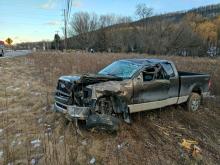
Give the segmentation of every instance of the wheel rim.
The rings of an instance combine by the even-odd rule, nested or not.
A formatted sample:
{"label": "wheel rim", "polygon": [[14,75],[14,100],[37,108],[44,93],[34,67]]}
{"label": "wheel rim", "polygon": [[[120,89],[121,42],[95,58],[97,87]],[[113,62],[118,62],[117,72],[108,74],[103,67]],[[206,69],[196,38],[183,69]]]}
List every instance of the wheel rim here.
{"label": "wheel rim", "polygon": [[98,105],[99,108],[97,109],[99,109],[98,112],[100,114],[112,115],[113,113],[113,109],[109,103],[109,102],[104,99],[100,99]]}
{"label": "wheel rim", "polygon": [[197,111],[199,107],[200,103],[200,100],[197,98],[196,98],[192,100],[191,107],[192,111]]}

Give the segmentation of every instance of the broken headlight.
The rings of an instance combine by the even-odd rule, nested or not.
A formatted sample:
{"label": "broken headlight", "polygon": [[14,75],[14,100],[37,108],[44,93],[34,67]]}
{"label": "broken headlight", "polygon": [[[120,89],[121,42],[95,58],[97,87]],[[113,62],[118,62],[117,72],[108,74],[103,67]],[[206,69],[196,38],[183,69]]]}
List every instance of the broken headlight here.
{"label": "broken headlight", "polygon": [[86,88],[83,90],[83,94],[84,98],[91,98],[92,94],[92,89],[88,88]]}

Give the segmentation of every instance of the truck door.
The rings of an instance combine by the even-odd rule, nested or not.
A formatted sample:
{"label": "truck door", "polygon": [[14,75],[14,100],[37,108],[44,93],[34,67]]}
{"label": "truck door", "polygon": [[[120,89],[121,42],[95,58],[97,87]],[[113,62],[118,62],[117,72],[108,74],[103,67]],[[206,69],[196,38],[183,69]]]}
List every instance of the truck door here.
{"label": "truck door", "polygon": [[166,79],[165,74],[164,74],[161,66],[157,66],[159,67],[149,67],[143,70],[134,80],[134,94],[133,103],[136,104],[151,102],[156,101],[164,100],[168,98],[168,93],[170,86],[170,80]]}
{"label": "truck door", "polygon": [[166,73],[169,77],[170,83],[170,87],[168,93],[169,98],[176,98],[178,101],[178,98],[177,98],[179,95],[179,87],[180,87],[178,74],[176,73],[175,72],[173,68],[174,67],[171,63],[167,62],[165,62],[161,64]]}

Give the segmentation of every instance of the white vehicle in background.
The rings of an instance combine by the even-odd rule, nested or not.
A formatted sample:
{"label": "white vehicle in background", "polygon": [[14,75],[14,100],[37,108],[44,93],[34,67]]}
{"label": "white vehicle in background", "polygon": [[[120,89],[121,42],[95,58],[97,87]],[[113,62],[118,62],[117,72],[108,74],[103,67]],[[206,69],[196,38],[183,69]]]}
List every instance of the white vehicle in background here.
{"label": "white vehicle in background", "polygon": [[0,41],[0,57],[4,56],[5,49],[5,45],[3,41]]}

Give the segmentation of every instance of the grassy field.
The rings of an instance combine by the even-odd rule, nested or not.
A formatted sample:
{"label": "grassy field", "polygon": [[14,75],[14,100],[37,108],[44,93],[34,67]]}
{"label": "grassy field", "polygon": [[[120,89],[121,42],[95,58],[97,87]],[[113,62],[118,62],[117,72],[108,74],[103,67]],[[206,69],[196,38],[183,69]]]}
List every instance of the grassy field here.
{"label": "grassy field", "polygon": [[[220,160],[220,114],[219,97],[213,97],[205,102],[199,111],[195,113],[186,112],[182,106],[172,106],[161,109],[132,115],[133,125],[123,124],[118,132],[114,134],[109,134],[86,130],[84,123],[80,123],[80,133],[76,128],[74,123],[68,123],[62,116],[52,113],[53,95],[58,77],[62,75],[89,73],[95,73],[106,65],[117,59],[128,58],[148,58],[151,56],[132,54],[90,54],[77,52],[69,53],[36,53],[29,56],[10,59],[0,59],[0,164],[28,164],[51,165],[88,164],[95,160],[95,164],[205,164],[218,164]],[[212,94],[216,96],[220,95],[220,59],[199,58],[166,56],[152,57],[173,60],[180,70],[188,71],[203,72],[211,74],[212,80]],[[193,153],[183,148],[180,144],[183,139],[194,140],[198,142],[197,146],[201,149],[199,153]]]}

